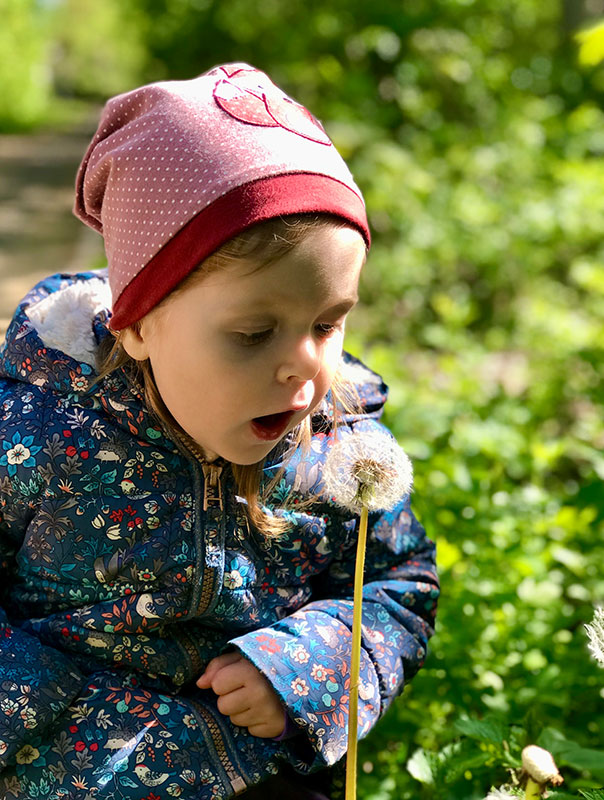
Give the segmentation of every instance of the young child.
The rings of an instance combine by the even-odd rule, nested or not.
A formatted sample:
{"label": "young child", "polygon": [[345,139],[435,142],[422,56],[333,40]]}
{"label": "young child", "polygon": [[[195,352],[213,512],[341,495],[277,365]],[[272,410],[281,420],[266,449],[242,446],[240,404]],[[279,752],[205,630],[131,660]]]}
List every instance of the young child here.
{"label": "young child", "polygon": [[[218,67],[193,80],[148,85],[110,100],[78,173],[75,215],[103,234],[109,270],[51,277],[36,286],[19,306],[0,355],[0,534],[3,604],[0,620],[0,795],[9,798],[227,798],[241,793],[252,798],[257,783],[264,796],[323,798],[314,774],[345,756],[356,518],[324,496],[321,467],[334,439],[358,430],[378,430],[387,389],[379,377],[342,350],[345,318],[357,300],[358,279],[370,240],[362,195],[317,119],[279,90],[266,75],[242,63]],[[364,597],[359,729],[365,735],[423,663],[438,595],[433,548],[403,497],[393,512],[371,515]]]}

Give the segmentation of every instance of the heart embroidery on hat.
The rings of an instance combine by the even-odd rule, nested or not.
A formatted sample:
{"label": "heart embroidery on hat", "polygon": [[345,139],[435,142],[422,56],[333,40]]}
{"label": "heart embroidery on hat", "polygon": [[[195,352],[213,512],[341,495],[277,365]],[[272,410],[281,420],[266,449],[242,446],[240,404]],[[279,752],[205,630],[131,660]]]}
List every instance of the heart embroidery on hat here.
{"label": "heart embroidery on hat", "polygon": [[332,144],[320,124],[307,109],[290,99],[263,73],[253,69],[237,69],[230,72],[223,67],[221,71],[228,77],[217,82],[213,94],[216,102],[224,111],[237,120],[249,124],[267,127],[280,127],[312,141],[329,146]]}

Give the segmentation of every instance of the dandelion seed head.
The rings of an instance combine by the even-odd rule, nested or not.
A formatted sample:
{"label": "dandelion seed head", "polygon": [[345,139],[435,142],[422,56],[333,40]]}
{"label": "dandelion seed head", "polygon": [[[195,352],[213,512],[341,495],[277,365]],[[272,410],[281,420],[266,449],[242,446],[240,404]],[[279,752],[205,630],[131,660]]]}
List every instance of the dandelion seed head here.
{"label": "dandelion seed head", "polygon": [[488,794],[485,798],[485,800],[515,800],[520,796],[513,793],[503,786],[498,788],[491,788]]}
{"label": "dandelion seed head", "polygon": [[536,745],[529,745],[522,750],[521,756],[523,769],[536,783],[543,784],[550,782],[554,785],[558,785],[563,782],[554,759],[550,752]]}
{"label": "dandelion seed head", "polygon": [[604,667],[604,608],[596,608],[594,616],[591,624],[587,624],[584,626],[590,640],[588,647],[592,654],[596,659],[601,667]]}
{"label": "dandelion seed head", "polygon": [[333,445],[326,459],[323,471],[323,481],[325,492],[333,498],[337,504],[358,513],[364,505],[370,510],[391,510],[412,488],[412,465],[407,455],[391,436],[378,432],[359,432],[349,434]]}

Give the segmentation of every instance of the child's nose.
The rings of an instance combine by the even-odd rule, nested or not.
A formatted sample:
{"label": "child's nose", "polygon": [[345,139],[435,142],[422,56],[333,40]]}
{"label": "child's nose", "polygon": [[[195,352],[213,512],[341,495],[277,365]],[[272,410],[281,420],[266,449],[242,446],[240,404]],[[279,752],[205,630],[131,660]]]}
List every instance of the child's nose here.
{"label": "child's nose", "polygon": [[286,382],[292,378],[305,381],[311,380],[318,374],[321,364],[320,348],[311,336],[307,336],[302,339],[298,340],[295,347],[289,351],[278,368],[277,375],[277,379],[281,382]]}

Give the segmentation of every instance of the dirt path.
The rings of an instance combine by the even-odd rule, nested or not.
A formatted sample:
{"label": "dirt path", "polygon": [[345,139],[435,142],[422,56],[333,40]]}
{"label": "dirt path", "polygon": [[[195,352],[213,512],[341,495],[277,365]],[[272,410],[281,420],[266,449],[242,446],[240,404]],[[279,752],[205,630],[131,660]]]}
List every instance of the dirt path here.
{"label": "dirt path", "polygon": [[0,342],[3,337],[15,307],[24,294],[40,279],[55,272],[86,269],[100,260],[103,254],[101,237],[86,227],[72,215],[75,173],[96,124],[96,112],[85,127],[70,133],[40,133],[29,135],[0,135]]}

